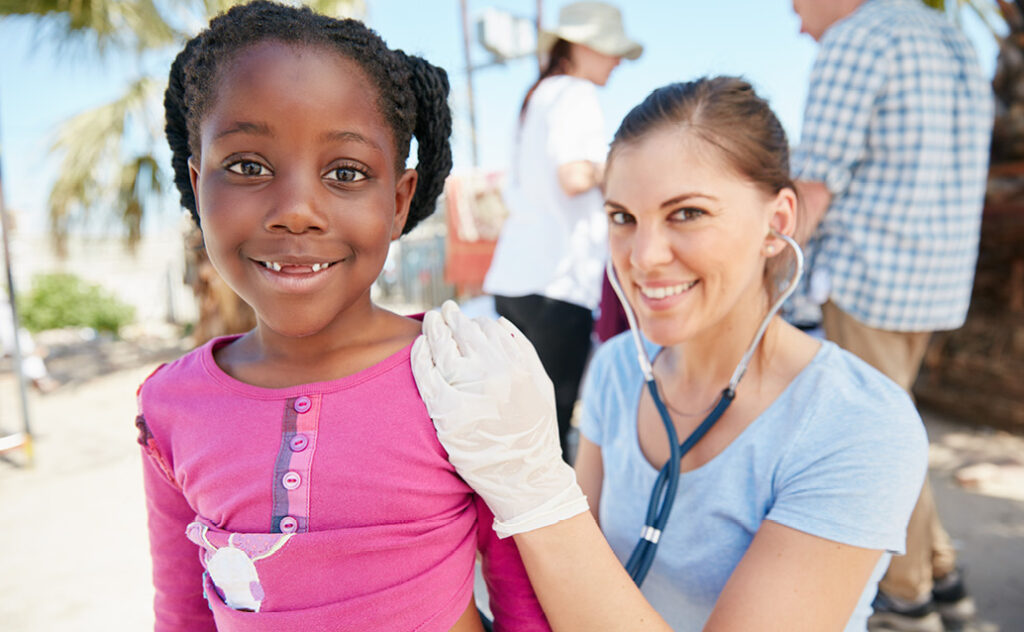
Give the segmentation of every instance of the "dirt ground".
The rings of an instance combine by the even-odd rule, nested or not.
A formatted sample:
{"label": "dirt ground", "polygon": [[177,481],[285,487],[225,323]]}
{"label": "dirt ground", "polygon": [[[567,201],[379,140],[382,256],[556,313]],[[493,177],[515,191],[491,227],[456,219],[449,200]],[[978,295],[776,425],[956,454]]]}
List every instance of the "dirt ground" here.
{"label": "dirt ground", "polygon": [[[7,450],[0,459],[0,629],[24,632],[138,631],[152,629],[150,573],[138,449],[136,442],[134,389],[161,361],[180,354],[184,347],[166,338],[138,338],[134,343],[95,341],[53,358],[50,369],[64,384],[47,395],[32,393],[29,399],[34,438],[34,463],[27,467],[24,449]],[[1024,470],[1024,438],[946,419],[934,411],[923,411],[932,443],[931,474],[940,511],[967,567],[968,586],[977,599],[985,632],[1024,632]],[[10,367],[0,366],[0,436],[20,427],[20,408]]]}

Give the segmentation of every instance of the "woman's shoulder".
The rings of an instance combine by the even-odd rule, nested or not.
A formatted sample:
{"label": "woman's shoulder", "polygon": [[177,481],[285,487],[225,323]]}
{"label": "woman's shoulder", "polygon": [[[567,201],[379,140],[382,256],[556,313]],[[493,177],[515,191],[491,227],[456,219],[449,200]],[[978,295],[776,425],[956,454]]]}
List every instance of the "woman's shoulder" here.
{"label": "woman's shoulder", "polygon": [[893,381],[861,359],[830,341],[823,341],[822,346],[815,358],[796,380],[791,398],[792,406],[803,411],[802,415],[810,433],[870,434],[891,439],[895,441],[923,435],[923,425],[913,402],[907,393]]}

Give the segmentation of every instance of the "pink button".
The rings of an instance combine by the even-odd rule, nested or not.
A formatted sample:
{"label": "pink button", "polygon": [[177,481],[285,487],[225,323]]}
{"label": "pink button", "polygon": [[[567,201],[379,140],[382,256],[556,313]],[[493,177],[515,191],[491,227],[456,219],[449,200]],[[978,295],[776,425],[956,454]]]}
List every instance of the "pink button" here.
{"label": "pink button", "polygon": [[293,404],[293,407],[295,411],[301,414],[307,412],[311,407],[311,399],[306,396],[301,396],[296,398]]}
{"label": "pink button", "polygon": [[308,445],[309,441],[305,434],[297,434],[291,438],[289,444],[291,451],[296,452],[302,452]]}
{"label": "pink button", "polygon": [[294,517],[290,516],[285,516],[280,520],[279,525],[280,529],[282,533],[292,533],[296,532],[298,525],[297,521]]}
{"label": "pink button", "polygon": [[299,487],[301,483],[301,477],[297,472],[289,471],[282,478],[282,484],[286,490],[293,490]]}

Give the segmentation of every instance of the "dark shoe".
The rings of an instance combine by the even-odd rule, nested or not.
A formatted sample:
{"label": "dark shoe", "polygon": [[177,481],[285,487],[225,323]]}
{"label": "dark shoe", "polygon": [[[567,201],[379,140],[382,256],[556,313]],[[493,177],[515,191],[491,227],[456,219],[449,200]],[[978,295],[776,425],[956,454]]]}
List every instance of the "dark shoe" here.
{"label": "dark shoe", "polygon": [[973,599],[967,592],[963,580],[962,569],[957,569],[944,577],[935,580],[932,595],[936,608],[944,622],[948,624],[962,624],[972,621],[976,615],[976,605]]}
{"label": "dark shoe", "polygon": [[880,589],[872,605],[874,612],[868,619],[868,629],[872,632],[944,632],[944,626],[934,601],[930,600],[921,605],[906,607],[898,605]]}

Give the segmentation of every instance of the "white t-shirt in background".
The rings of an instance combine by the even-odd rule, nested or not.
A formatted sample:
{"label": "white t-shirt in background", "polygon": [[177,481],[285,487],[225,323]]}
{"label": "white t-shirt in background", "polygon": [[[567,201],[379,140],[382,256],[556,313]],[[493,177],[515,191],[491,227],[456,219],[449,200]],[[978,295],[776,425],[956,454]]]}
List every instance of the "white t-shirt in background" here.
{"label": "white t-shirt in background", "polygon": [[560,74],[542,81],[531,96],[524,119],[518,129],[509,181],[505,191],[505,200],[510,212],[502,231],[484,286],[487,293],[513,297],[537,294],[594,309],[600,300],[602,274],[607,253],[607,220],[603,211],[603,200],[598,188],[570,197],[561,190],[556,172],[560,165],[583,160],[603,163],[608,146],[595,85],[587,80]]}

